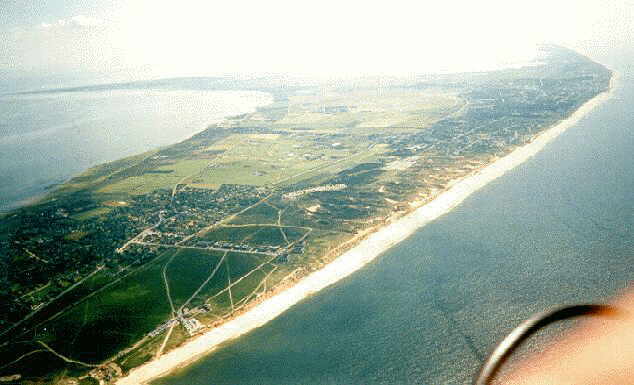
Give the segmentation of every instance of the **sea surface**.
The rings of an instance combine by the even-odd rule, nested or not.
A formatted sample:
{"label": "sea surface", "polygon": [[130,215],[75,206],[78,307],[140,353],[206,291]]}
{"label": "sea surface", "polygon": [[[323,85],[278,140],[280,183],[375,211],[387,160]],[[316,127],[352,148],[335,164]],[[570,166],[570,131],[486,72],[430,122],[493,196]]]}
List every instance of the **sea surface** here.
{"label": "sea surface", "polygon": [[535,156],[474,194],[454,210],[423,228],[358,272],[302,302],[268,324],[224,345],[206,357],[169,377],[155,381],[153,385],[292,384],[469,384],[490,349],[517,324],[534,313],[559,304],[603,301],[631,284],[634,277],[634,170],[633,166],[634,92],[634,71],[625,71],[612,98],[596,108]]}
{"label": "sea surface", "polygon": [[104,89],[97,91],[67,91],[25,94],[0,94],[0,194],[0,212],[16,207],[46,193],[46,191],[93,166],[181,141],[204,129],[210,124],[228,116],[245,113],[271,101],[268,94],[255,92],[149,89]]}

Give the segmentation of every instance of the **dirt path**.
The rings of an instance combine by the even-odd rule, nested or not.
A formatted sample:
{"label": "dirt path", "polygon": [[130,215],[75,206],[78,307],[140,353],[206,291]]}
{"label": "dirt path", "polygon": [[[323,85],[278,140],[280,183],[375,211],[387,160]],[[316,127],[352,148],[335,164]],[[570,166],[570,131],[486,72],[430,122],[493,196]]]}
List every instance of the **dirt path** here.
{"label": "dirt path", "polygon": [[175,314],[175,308],[172,299],[171,295],[168,281],[166,273],[166,270],[169,264],[172,262],[176,255],[176,253],[174,253],[170,259],[166,262],[162,270],[162,274],[164,282],[165,289],[166,291],[166,295],[172,311],[172,318]]}
{"label": "dirt path", "polygon": [[38,349],[24,354],[13,361],[10,362],[0,367],[0,369],[3,369],[8,367],[33,354],[41,352],[46,352],[49,350],[42,349]]}
{"label": "dirt path", "polygon": [[37,341],[37,342],[53,354],[66,362],[71,363],[73,363],[88,367],[97,367],[100,365],[90,364],[75,360],[70,359],[60,354],[54,350],[52,348],[42,341]]}
{"label": "dirt path", "polygon": [[163,342],[158,350],[155,355],[155,359],[159,358],[162,354],[172,333],[173,330],[176,325],[177,324],[172,324],[169,329],[163,341]]}

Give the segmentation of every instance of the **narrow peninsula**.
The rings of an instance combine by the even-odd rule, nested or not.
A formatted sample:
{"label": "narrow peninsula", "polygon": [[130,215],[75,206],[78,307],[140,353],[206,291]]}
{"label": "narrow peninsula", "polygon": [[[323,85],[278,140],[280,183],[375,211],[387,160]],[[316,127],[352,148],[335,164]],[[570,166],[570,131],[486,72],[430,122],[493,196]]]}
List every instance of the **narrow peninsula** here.
{"label": "narrow peninsula", "polygon": [[[137,384],[151,380],[264,323],[312,293],[345,277],[415,230],[454,207],[475,190],[534,154],[605,96],[614,75],[607,68],[563,47],[543,46],[536,62],[523,67],[486,72],[394,78],[364,78],[330,83],[282,79],[235,80],[199,78],[163,80],[171,84],[204,84],[213,89],[258,90],[272,94],[274,102],[251,113],[229,118],[180,143],[89,169],[58,188],[41,201],[0,217],[0,380],[29,384]],[[116,87],[140,87],[137,82]]]}

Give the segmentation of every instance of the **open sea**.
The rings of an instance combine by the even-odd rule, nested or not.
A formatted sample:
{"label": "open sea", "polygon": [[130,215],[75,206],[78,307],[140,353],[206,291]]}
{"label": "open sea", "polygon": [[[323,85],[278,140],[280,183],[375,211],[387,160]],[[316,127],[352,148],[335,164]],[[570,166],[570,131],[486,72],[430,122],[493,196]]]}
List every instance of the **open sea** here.
{"label": "open sea", "polygon": [[248,112],[271,101],[270,95],[258,92],[144,89],[135,90],[107,89],[96,91],[68,91],[24,94],[0,94],[0,193],[0,212],[14,208],[42,195],[48,190],[93,166],[175,143],[191,136],[224,117]]}
{"label": "open sea", "polygon": [[302,302],[266,325],[234,341],[229,342],[208,356],[168,377],[155,381],[153,385],[294,384],[468,384],[493,345],[519,323],[534,313],[558,304],[601,301],[629,286],[634,278],[634,209],[634,140],[634,71],[616,67],[623,74],[612,98],[595,109],[534,157],[478,191],[451,212],[423,228],[358,272]]}

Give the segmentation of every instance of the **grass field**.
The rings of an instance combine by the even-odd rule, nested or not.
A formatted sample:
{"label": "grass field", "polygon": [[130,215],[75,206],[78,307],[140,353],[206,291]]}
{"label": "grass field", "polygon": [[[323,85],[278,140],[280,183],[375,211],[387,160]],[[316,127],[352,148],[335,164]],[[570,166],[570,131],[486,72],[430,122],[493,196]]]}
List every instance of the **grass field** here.
{"label": "grass field", "polygon": [[173,259],[167,266],[165,270],[168,283],[169,283],[171,296],[175,308],[180,308],[214,271],[217,267],[222,258],[223,253],[219,252],[187,249],[180,249],[175,254]]}
{"label": "grass field", "polygon": [[[231,226],[227,227],[221,227],[207,233],[200,238],[204,240],[212,242],[219,241],[223,241],[241,243],[256,246],[261,246],[265,245],[274,246],[286,246],[287,242],[292,242],[298,239],[305,234],[307,230],[294,227],[279,227],[275,226],[258,226],[236,227]],[[280,230],[284,231],[285,239]]]}
{"label": "grass field", "polygon": [[[168,318],[170,309],[166,296],[161,272],[163,265],[175,251],[169,250],[156,260],[113,286],[95,295],[66,313],[61,317],[42,326],[42,330],[46,327],[46,334],[42,337],[53,348],[63,354],[78,360],[95,363],[114,355],[120,350],[135,343],[158,324]],[[66,336],[62,340],[55,336]]]}
{"label": "grass field", "polygon": [[276,224],[278,216],[278,210],[270,205],[264,204],[260,204],[250,209],[239,215],[229,222],[231,224]]}
{"label": "grass field", "polygon": [[[358,127],[371,127],[380,128],[393,127],[424,128],[464,103],[458,96],[446,92],[430,91],[424,92],[415,90],[399,89],[382,90],[365,91],[362,90],[348,93],[331,92],[319,95],[305,95],[292,97],[289,102],[288,115],[274,123],[276,127],[283,127],[321,130],[325,129],[334,130],[346,129]],[[334,113],[328,111],[343,107],[345,110]]]}
{"label": "grass field", "polygon": [[356,150],[356,145],[338,147],[317,142],[306,137],[292,136],[279,136],[272,140],[269,136],[251,135],[234,135],[209,148],[218,151],[224,151],[214,167],[209,168],[195,178],[195,182],[216,186],[229,181],[238,184],[260,185],[277,183],[311,168],[321,167],[330,163],[334,159],[348,157]]}
{"label": "grass field", "polygon": [[85,220],[93,217],[97,217],[105,215],[109,213],[112,209],[107,207],[100,207],[95,209],[89,210],[72,216],[76,219],[79,220]]}
{"label": "grass field", "polygon": [[212,162],[208,159],[185,159],[175,161],[169,164],[154,168],[151,172],[146,172],[138,176],[131,176],[111,184],[105,186],[97,191],[101,193],[117,193],[144,194],[162,188],[171,188],[185,178],[190,177],[194,177],[203,171]]}

